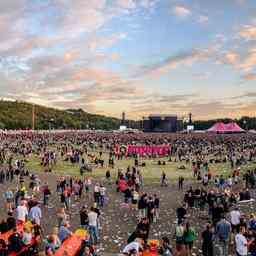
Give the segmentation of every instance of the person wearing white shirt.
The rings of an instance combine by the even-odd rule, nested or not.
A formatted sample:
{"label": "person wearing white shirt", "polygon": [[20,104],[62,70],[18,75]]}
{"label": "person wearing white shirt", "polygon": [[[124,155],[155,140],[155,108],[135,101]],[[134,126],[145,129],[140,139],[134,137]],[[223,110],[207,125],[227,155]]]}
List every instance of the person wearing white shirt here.
{"label": "person wearing white shirt", "polygon": [[227,180],[227,185],[230,187],[232,187],[233,182],[232,177],[229,177]]}
{"label": "person wearing white shirt", "polygon": [[17,220],[21,222],[25,222],[27,218],[28,214],[28,211],[24,201],[23,202],[22,200],[21,205],[18,206],[16,210],[17,216]]}
{"label": "person wearing white shirt", "polygon": [[89,227],[90,237],[92,241],[90,241],[94,244],[97,244],[98,238],[98,231],[97,222],[98,214],[95,212],[93,207],[91,207],[91,209],[89,213],[88,214]]}
{"label": "person wearing white shirt", "polygon": [[40,207],[37,205],[36,205],[30,209],[29,213],[29,217],[33,222],[34,220],[36,224],[40,225],[40,221],[42,217],[42,213]]}
{"label": "person wearing white shirt", "polygon": [[236,250],[237,256],[247,256],[248,254],[247,240],[246,239],[244,235],[243,236],[243,232],[241,228],[240,231],[237,235],[236,233],[235,240]]}
{"label": "person wearing white shirt", "polygon": [[230,219],[232,227],[232,231],[235,232],[236,230],[237,234],[239,232],[239,228],[241,215],[240,210],[239,212],[238,208],[236,208],[230,212],[230,215],[231,219]]}
{"label": "person wearing white shirt", "polygon": [[141,243],[142,243],[141,239],[137,238],[136,237],[135,241],[132,242],[125,246],[125,248],[123,250],[123,254],[129,254],[130,252],[134,250],[135,250],[138,254],[141,247]]}

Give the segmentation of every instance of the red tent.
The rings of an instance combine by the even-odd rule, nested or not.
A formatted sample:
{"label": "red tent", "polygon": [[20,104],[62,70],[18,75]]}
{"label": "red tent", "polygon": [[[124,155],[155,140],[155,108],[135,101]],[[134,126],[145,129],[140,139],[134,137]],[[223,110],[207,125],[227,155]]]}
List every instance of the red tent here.
{"label": "red tent", "polygon": [[238,132],[244,132],[246,131],[242,129],[237,123],[233,122],[226,124],[226,131],[229,132],[233,133]]}
{"label": "red tent", "polygon": [[242,129],[237,123],[233,122],[227,124],[221,123],[223,122],[219,122],[215,124],[211,127],[211,128],[207,130],[208,132],[225,133],[239,133],[244,132],[246,131]]}
{"label": "red tent", "polygon": [[211,132],[224,133],[226,131],[226,127],[224,123],[223,122],[219,122],[215,124],[214,125],[206,131]]}

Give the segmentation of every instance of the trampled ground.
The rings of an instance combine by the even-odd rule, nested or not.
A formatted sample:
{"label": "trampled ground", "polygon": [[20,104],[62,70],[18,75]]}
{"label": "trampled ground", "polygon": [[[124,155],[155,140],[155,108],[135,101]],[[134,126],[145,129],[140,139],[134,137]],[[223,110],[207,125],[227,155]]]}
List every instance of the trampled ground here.
{"label": "trampled ground", "polygon": [[[184,170],[178,170],[177,167],[184,164],[172,162],[163,167],[158,165],[151,160],[146,160],[146,167],[141,168],[145,183],[143,190],[151,194],[157,194],[160,198],[160,219],[157,223],[152,225],[150,235],[151,238],[161,238],[161,236],[166,235],[171,239],[173,238],[176,218],[175,213],[177,207],[183,200],[183,192],[177,190],[177,183],[176,178],[181,174],[187,178],[186,187],[191,185],[196,186],[200,186],[192,177],[190,167]],[[104,179],[106,168],[97,168],[89,175],[93,177],[93,182],[100,181],[104,181],[107,189],[107,197],[106,204],[102,211],[100,236],[101,240],[99,246],[99,255],[105,255],[106,252],[111,253],[117,253],[125,244],[130,233],[133,232],[137,222],[136,216],[137,212],[129,210],[123,206],[123,196],[116,192],[115,180],[117,169],[126,167],[133,164],[133,160],[123,160],[117,162],[114,170],[112,170],[112,184],[107,184]],[[60,161],[54,169],[54,173],[42,173],[39,160],[34,155],[26,165],[32,170],[35,170],[39,175],[42,182],[48,182],[53,194],[50,200],[50,207],[45,209],[42,205],[43,215],[42,225],[45,235],[49,234],[54,226],[57,224],[55,215],[57,207],[60,206],[59,196],[55,193],[56,189],[56,179],[58,175],[71,174],[79,176],[79,166]],[[79,211],[82,205],[87,205],[89,208],[92,204],[92,192],[88,194],[84,194],[81,202],[77,203],[72,200],[72,207],[69,213],[72,226],[72,231],[79,227]],[[202,229],[206,223],[207,212],[205,212],[203,218],[199,217],[199,212],[194,211],[189,213],[189,220],[196,229],[200,237]],[[228,164],[214,164],[209,166],[214,172],[228,174],[230,171]],[[169,178],[169,187],[161,187],[159,183],[162,170],[165,170]],[[256,210],[256,204],[253,203],[242,207],[243,211],[247,214]],[[7,183],[0,186],[0,195],[10,186],[14,189],[16,185]],[[4,202],[2,198],[0,201],[0,216],[4,218]],[[196,255],[200,255],[199,251],[201,239],[199,238],[195,244],[195,250]],[[250,166],[243,167],[243,170],[253,166]],[[41,195],[37,196],[42,199]]]}

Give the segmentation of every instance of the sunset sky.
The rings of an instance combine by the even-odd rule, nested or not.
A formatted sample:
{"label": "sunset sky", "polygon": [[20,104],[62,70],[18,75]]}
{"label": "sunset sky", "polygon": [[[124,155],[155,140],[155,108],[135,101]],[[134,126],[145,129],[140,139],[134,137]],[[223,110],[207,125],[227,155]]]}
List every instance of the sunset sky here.
{"label": "sunset sky", "polygon": [[120,117],[123,110],[129,118],[138,119],[145,115],[157,113],[185,115],[191,111],[195,119],[203,119],[223,117],[238,117],[244,115],[256,116],[256,0],[116,0],[0,0],[0,98],[21,100],[63,109],[70,108],[81,108],[89,112]]}

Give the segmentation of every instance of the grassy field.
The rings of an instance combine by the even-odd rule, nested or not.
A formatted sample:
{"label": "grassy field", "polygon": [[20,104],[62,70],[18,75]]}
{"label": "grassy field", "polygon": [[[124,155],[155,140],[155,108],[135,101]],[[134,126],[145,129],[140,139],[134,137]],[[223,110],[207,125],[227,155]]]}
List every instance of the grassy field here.
{"label": "grassy field", "polygon": [[[191,164],[187,164],[184,162],[167,162],[168,159],[163,158],[160,160],[166,160],[166,166],[159,166],[156,160],[152,160],[146,159],[142,161],[146,163],[146,167],[139,167],[143,174],[143,178],[146,183],[159,182],[161,175],[162,171],[165,171],[169,180],[173,181],[178,179],[181,174],[185,179],[189,179],[193,178]],[[107,158],[108,156],[107,154],[103,154],[103,159],[105,160],[105,164],[104,168],[98,167],[93,167],[93,172],[88,174],[90,177],[104,178],[107,169],[111,170],[111,175],[112,179],[116,179],[117,171],[119,169],[127,170],[125,169],[129,166],[134,166],[134,159],[115,160],[115,168],[111,169],[106,166],[108,162]],[[52,167],[52,171],[57,175],[70,175],[79,176],[79,164],[72,164],[59,159],[56,165]],[[210,164],[209,167],[213,174],[218,175],[222,174],[225,176],[231,175],[232,171],[229,163],[219,163],[217,164]],[[40,160],[37,155],[32,155],[28,160],[26,165],[30,170],[39,172],[43,172],[42,166],[40,164]],[[256,163],[251,163],[241,167],[241,172],[251,169],[256,168]],[[186,169],[182,170],[179,169],[180,165],[184,165]]]}

